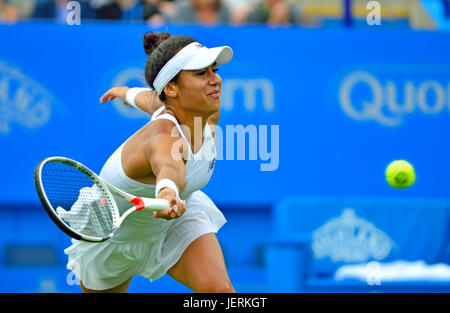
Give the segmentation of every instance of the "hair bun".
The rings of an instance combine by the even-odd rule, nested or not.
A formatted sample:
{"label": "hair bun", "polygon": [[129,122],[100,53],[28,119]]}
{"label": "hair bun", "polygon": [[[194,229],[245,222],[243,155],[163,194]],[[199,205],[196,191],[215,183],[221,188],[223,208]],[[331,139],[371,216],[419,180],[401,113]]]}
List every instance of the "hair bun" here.
{"label": "hair bun", "polygon": [[151,54],[161,42],[171,37],[172,36],[168,33],[156,32],[149,32],[151,31],[144,33],[144,37],[143,41],[145,53],[149,56],[151,55]]}

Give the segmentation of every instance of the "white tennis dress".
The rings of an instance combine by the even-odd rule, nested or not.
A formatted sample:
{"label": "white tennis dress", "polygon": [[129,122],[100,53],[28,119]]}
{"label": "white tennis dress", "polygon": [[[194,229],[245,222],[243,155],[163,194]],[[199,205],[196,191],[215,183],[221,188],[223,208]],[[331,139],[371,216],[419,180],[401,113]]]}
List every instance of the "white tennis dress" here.
{"label": "white tennis dress", "polygon": [[[97,290],[102,290],[112,288],[122,283],[132,276],[140,275],[153,280],[160,278],[177,262],[189,244],[202,235],[209,233],[216,232],[226,223],[226,219],[209,197],[200,190],[207,184],[213,172],[215,159],[215,147],[211,131],[207,123],[205,129],[205,138],[201,149],[194,155],[190,149],[188,159],[186,163],[186,178],[187,184],[179,198],[186,200],[186,211],[181,217],[171,220],[154,218],[152,213],[140,211],[134,213],[127,217],[114,237],[104,242],[96,243],[85,242],[72,239],[72,245],[63,251],[69,256],[67,268],[73,272],[86,288]],[[121,161],[122,144],[109,158],[101,171],[100,176],[112,184],[125,191],[138,196],[155,198],[155,185],[150,185],[138,182],[127,177],[123,169]],[[168,119],[173,122],[190,148],[190,144],[186,139],[177,120],[170,114],[160,114],[165,107],[162,107],[154,113],[151,122],[158,119]],[[121,214],[133,205],[123,200],[116,198]]]}

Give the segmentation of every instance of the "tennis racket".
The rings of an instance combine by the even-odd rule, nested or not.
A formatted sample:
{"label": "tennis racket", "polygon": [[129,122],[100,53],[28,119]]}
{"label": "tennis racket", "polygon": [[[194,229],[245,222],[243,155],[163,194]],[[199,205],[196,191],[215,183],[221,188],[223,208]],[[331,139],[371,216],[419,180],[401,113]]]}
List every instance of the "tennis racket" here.
{"label": "tennis racket", "polygon": [[[113,237],[126,217],[135,212],[143,210],[152,211],[160,211],[166,209],[170,206],[168,200],[149,198],[137,197],[121,190],[105,181],[84,165],[76,161],[63,157],[49,157],[40,162],[35,169],[34,177],[35,185],[39,198],[47,213],[59,228],[72,238],[92,242],[101,242]],[[135,204],[121,215],[113,195]]]}

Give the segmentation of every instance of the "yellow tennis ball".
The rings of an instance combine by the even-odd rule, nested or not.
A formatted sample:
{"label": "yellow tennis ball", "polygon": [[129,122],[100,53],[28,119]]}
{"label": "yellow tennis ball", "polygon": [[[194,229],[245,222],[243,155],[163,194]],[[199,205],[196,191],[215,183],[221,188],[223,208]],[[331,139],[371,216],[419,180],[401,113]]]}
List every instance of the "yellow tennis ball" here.
{"label": "yellow tennis ball", "polygon": [[408,162],[404,160],[397,160],[390,163],[387,167],[385,173],[387,182],[393,187],[399,189],[407,188],[412,185],[415,181],[416,176],[415,174],[414,167]]}

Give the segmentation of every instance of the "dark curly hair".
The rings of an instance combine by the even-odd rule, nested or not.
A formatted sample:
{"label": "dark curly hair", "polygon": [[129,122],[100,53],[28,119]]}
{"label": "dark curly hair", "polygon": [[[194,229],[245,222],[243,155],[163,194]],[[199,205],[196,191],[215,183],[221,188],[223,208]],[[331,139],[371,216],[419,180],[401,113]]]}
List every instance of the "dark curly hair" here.
{"label": "dark curly hair", "polygon": [[[162,68],[173,56],[190,43],[198,41],[193,38],[184,36],[173,36],[168,33],[156,32],[146,32],[143,39],[145,53],[149,56],[146,64],[145,73],[145,78],[148,85],[154,89],[155,89],[153,84],[157,75]],[[166,98],[163,90],[159,96],[160,100],[164,102]],[[178,75],[177,75],[170,81],[176,82]]]}

